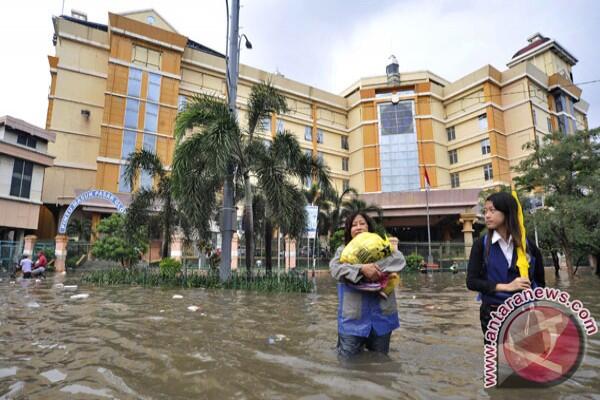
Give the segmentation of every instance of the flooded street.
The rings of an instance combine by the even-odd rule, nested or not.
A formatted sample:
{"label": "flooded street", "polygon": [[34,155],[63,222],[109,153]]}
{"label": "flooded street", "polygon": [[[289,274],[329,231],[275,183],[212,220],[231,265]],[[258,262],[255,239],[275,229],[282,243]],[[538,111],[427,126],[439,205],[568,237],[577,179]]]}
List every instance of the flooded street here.
{"label": "flooded street", "polygon": [[[483,350],[475,293],[466,291],[464,273],[432,275],[403,275],[403,282],[397,292],[401,326],[392,336],[390,362],[367,356],[352,365],[340,365],[335,354],[337,296],[333,279],[319,279],[317,293],[273,295],[224,290],[135,288],[129,287],[98,288],[80,285],[75,291],[55,288],[52,276],[43,282],[21,282],[11,285],[5,276],[0,284],[0,398],[53,399],[78,398],[161,399],[346,399],[350,398],[409,399],[487,398],[502,399],[537,397],[547,399],[600,398],[600,333],[588,339],[588,350],[581,367],[569,381],[542,392],[523,389],[484,390],[482,382]],[[570,284],[566,278],[557,283],[552,270],[546,269],[547,285],[569,291],[572,299],[580,299],[596,319],[600,321],[600,280],[586,269]],[[66,284],[77,284],[77,276],[68,276]]]}

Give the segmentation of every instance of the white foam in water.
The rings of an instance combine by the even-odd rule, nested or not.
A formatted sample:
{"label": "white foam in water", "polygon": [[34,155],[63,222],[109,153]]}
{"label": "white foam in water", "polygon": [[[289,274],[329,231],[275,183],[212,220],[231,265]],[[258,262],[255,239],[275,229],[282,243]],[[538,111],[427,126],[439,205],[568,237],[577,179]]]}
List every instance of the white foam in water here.
{"label": "white foam in water", "polygon": [[19,381],[9,386],[9,391],[0,397],[0,400],[5,400],[14,399],[17,394],[23,390],[25,385],[23,381]]}
{"label": "white foam in water", "polygon": [[5,378],[11,376],[16,375],[18,368],[16,367],[10,367],[8,368],[1,368],[0,371],[0,378]]}
{"label": "white foam in water", "polygon": [[109,389],[94,389],[90,387],[77,384],[69,385],[61,389],[61,392],[76,394],[84,394],[93,395],[101,397],[113,398]]}
{"label": "white foam in water", "polygon": [[44,377],[50,381],[52,383],[58,382],[63,380],[65,379],[67,375],[56,369],[54,369],[41,373],[40,375]]}
{"label": "white foam in water", "polygon": [[176,294],[171,297],[174,299],[183,299],[183,296],[178,294]]}
{"label": "white foam in water", "polygon": [[82,294],[78,294],[70,296],[70,299],[78,300],[79,299],[85,299],[89,297],[89,294],[85,293],[80,293]]}
{"label": "white foam in water", "polygon": [[40,306],[37,302],[33,301],[34,302],[30,302],[25,305],[29,308],[39,308]]}

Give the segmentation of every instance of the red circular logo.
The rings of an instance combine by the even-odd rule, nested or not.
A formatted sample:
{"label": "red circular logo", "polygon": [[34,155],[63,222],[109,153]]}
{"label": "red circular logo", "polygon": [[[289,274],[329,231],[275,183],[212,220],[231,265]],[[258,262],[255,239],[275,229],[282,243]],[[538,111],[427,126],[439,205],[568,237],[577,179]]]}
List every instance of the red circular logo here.
{"label": "red circular logo", "polygon": [[559,383],[571,376],[580,365],[584,349],[584,339],[583,334],[578,324],[571,315],[566,313],[559,307],[548,305],[533,305],[524,309],[513,318],[504,333],[502,344],[507,363],[515,373],[525,380],[542,384],[552,384]]}

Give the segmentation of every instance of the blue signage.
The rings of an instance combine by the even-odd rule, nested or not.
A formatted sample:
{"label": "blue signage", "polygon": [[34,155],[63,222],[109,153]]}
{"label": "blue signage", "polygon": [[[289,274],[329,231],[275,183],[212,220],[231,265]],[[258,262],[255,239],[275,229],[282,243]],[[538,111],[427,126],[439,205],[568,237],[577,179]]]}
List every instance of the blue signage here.
{"label": "blue signage", "polygon": [[59,234],[65,234],[70,217],[79,205],[85,201],[92,199],[100,199],[110,201],[115,207],[119,213],[125,213],[126,208],[117,196],[110,192],[102,190],[89,190],[78,195],[70,204],[61,220],[58,231]]}

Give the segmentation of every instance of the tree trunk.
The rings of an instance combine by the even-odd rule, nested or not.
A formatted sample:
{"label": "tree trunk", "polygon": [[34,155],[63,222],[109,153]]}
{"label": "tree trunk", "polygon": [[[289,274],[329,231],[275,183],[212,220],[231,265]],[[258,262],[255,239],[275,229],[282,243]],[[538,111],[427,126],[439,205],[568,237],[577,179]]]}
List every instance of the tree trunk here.
{"label": "tree trunk", "polygon": [[565,260],[568,273],[569,277],[573,277],[574,275],[573,265],[572,254],[571,248],[567,246],[563,246],[563,250],[565,255]]}
{"label": "tree trunk", "polygon": [[265,218],[265,233],[264,237],[265,241],[265,269],[267,274],[270,275],[272,271],[272,242],[273,230],[271,222],[269,218]]}
{"label": "tree trunk", "polygon": [[558,277],[559,275],[560,266],[559,259],[558,255],[556,251],[551,251],[551,255],[553,263],[555,270],[555,276]]}
{"label": "tree trunk", "polygon": [[254,253],[255,249],[254,242],[254,227],[252,197],[252,189],[248,173],[245,176],[245,189],[244,198],[245,202],[244,209],[244,225],[245,247],[245,262],[247,275],[250,275],[254,262]]}
{"label": "tree trunk", "polygon": [[164,203],[164,211],[165,215],[163,215],[164,220],[163,221],[164,225],[163,230],[163,239],[161,252],[162,254],[162,258],[170,257],[169,251],[171,239],[171,209],[172,205],[170,199],[166,198]]}

